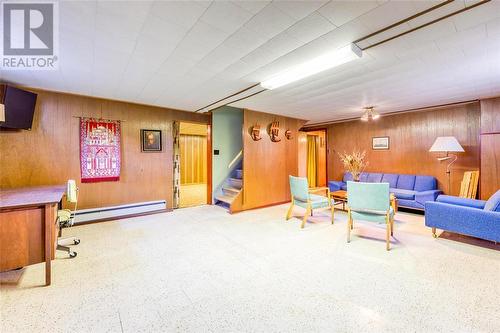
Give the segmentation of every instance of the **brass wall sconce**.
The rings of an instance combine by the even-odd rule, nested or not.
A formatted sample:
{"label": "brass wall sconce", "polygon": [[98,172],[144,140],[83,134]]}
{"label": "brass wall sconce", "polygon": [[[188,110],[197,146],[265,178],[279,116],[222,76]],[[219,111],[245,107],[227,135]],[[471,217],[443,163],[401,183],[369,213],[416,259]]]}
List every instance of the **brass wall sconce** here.
{"label": "brass wall sconce", "polygon": [[251,136],[254,141],[258,141],[262,139],[261,134],[260,125],[257,124],[251,127]]}
{"label": "brass wall sconce", "polygon": [[270,137],[272,142],[280,142],[281,140],[279,137],[279,122],[277,121],[273,121],[270,125],[269,131]]}

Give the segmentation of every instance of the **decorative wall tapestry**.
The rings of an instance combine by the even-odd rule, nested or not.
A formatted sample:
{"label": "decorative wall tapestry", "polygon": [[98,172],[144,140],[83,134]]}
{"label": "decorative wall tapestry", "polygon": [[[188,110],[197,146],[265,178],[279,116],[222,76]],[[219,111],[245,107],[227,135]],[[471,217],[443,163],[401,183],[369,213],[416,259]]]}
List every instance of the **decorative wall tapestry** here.
{"label": "decorative wall tapestry", "polygon": [[120,174],[121,152],[120,142],[121,140],[121,128],[120,121],[86,118],[80,118],[80,156],[81,178],[82,183],[106,181],[118,181]]}

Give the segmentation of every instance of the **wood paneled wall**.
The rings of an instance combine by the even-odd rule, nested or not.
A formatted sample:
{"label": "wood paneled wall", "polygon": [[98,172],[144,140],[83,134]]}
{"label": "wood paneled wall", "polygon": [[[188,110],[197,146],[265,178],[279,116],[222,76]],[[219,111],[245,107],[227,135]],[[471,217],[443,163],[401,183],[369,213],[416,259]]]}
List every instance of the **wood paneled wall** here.
{"label": "wood paneled wall", "polygon": [[207,136],[194,135],[180,134],[180,162],[181,184],[194,184],[207,183]]}
{"label": "wood paneled wall", "polygon": [[[244,110],[243,133],[243,152],[244,156],[243,163],[243,200],[242,209],[248,209],[280,203],[290,200],[289,180],[288,175],[298,175],[298,131],[305,122],[301,120],[292,118],[248,110]],[[281,142],[272,142],[268,133],[268,126],[273,121],[279,121],[280,125],[279,137],[281,138]],[[257,124],[261,125],[262,137],[261,141],[253,141],[250,134],[251,127]],[[284,137],[284,132],[288,129],[292,131],[293,138],[289,140]]]}
{"label": "wood paneled wall", "polygon": [[[334,124],[328,126],[328,175],[330,180],[341,180],[344,170],[336,152],[349,152],[355,149],[365,150],[369,164],[366,171],[391,173],[415,174],[436,176],[439,188],[447,191],[446,162],[441,163],[436,159],[437,155],[428,151],[437,136],[455,136],[464,148],[465,152],[458,154],[458,161],[452,166],[451,183],[451,194],[458,195],[464,171],[480,169],[480,151],[479,147],[480,127],[480,106],[478,101],[472,103],[433,109],[426,111],[406,113],[382,117],[378,120],[369,122],[353,121]],[[372,137],[390,136],[390,150],[372,150]]]}
{"label": "wood paneled wall", "polygon": [[486,200],[500,188],[500,98],[493,98],[491,99],[481,100],[481,168],[480,172],[481,188],[481,198]]}
{"label": "wood paneled wall", "polygon": [[[39,94],[33,124],[32,131],[0,131],[0,188],[7,188],[36,185],[64,184],[68,179],[75,179],[80,189],[79,208],[91,208],[154,200],[166,199],[168,207],[172,205],[172,177],[173,173],[172,140],[172,121],[179,120],[207,123],[211,120],[207,115],[95,98],[52,92],[32,90]],[[122,159],[120,180],[116,182],[80,183],[79,151],[79,119],[73,116],[99,117],[122,120]],[[158,153],[141,153],[140,136],[140,129],[162,129],[163,151]]]}

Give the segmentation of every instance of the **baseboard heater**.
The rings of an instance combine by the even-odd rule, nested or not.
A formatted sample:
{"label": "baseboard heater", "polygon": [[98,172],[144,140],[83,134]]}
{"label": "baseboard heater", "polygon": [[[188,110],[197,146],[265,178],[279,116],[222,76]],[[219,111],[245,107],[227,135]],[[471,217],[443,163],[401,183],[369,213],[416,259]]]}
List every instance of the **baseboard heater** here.
{"label": "baseboard heater", "polygon": [[117,219],[121,217],[131,216],[139,214],[149,213],[157,211],[161,211],[166,209],[166,200],[160,200],[158,201],[153,201],[106,207],[87,209],[77,210],[75,214],[75,224],[96,221]]}

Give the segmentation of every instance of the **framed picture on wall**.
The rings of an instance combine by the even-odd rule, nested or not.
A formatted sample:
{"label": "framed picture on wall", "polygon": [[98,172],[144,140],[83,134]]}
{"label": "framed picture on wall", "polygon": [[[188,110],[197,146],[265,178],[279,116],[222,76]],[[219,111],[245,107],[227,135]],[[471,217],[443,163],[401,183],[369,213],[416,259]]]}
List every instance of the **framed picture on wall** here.
{"label": "framed picture on wall", "polygon": [[388,136],[384,136],[386,137],[373,137],[372,140],[372,149],[375,150],[389,150],[389,143],[390,141]]}
{"label": "framed picture on wall", "polygon": [[144,152],[161,152],[162,150],[162,139],[161,130],[157,130],[141,129],[141,150]]}

